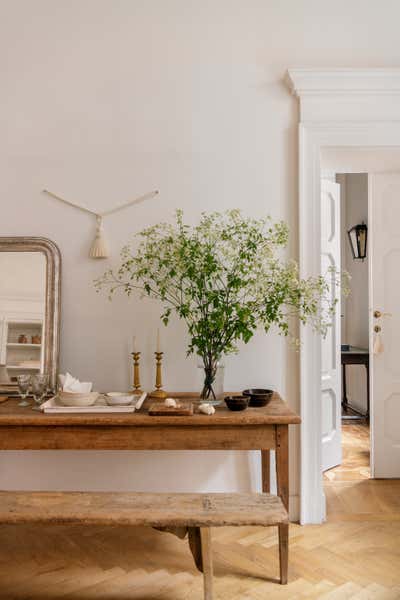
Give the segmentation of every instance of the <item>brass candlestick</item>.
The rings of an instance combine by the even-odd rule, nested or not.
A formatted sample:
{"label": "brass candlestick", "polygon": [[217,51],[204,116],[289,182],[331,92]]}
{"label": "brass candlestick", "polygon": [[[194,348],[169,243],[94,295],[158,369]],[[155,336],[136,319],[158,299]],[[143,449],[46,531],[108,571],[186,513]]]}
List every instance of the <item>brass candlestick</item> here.
{"label": "brass candlestick", "polygon": [[162,371],[161,369],[163,352],[155,351],[156,361],[156,388],[152,393],[151,391],[150,397],[164,399],[167,397],[167,393],[162,390]]}
{"label": "brass candlestick", "polygon": [[140,352],[131,352],[133,359],[133,389],[134,393],[138,394],[142,394],[144,392],[141,390],[140,381],[140,372],[139,370]]}

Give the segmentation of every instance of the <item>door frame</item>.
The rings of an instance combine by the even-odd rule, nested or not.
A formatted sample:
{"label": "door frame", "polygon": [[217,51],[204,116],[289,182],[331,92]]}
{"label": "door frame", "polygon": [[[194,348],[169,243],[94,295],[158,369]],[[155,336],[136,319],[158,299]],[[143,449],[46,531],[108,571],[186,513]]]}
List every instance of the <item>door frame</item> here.
{"label": "door frame", "polygon": [[[330,147],[355,148],[363,149],[400,147],[400,69],[333,69],[324,71],[311,69],[289,69],[288,81],[293,92],[300,100],[299,144],[299,268],[301,277],[320,275],[321,227],[320,223],[321,183],[321,149]],[[326,513],[322,474],[322,430],[320,396],[320,382],[321,364],[319,335],[306,326],[300,326],[300,398],[301,428],[300,523],[320,523],[325,519]],[[371,422],[373,422],[373,398],[371,404]]]}

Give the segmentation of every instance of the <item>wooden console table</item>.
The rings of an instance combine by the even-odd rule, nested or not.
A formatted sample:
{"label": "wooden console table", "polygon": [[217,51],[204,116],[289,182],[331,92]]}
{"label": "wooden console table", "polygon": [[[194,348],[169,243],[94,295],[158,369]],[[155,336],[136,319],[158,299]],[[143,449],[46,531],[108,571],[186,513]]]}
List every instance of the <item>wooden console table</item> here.
{"label": "wooden console table", "polygon": [[[226,450],[260,450],[262,459],[262,492],[269,492],[270,470],[269,452],[272,448],[276,453],[277,490],[287,510],[289,501],[288,444],[288,424],[300,424],[300,419],[278,395],[274,394],[269,404],[262,408],[250,408],[242,412],[231,412],[224,406],[218,407],[214,415],[195,414],[191,416],[156,417],[147,415],[146,402],[140,411],[130,414],[69,414],[49,415],[18,406],[18,399],[11,399],[0,405],[0,450]],[[288,524],[279,526],[279,535],[282,546],[288,548]],[[194,399],[187,395],[180,395],[180,399]]]}
{"label": "wooden console table", "polygon": [[[370,392],[369,369],[369,350],[351,346],[350,346],[348,350],[342,350],[341,353],[342,375],[342,407],[346,412],[349,408],[355,415],[346,415],[342,416],[342,420],[353,420],[366,419],[369,423],[370,409]],[[360,411],[349,404],[347,397],[346,372],[346,365],[364,365],[366,369],[367,401],[367,409],[365,414],[361,413]]]}

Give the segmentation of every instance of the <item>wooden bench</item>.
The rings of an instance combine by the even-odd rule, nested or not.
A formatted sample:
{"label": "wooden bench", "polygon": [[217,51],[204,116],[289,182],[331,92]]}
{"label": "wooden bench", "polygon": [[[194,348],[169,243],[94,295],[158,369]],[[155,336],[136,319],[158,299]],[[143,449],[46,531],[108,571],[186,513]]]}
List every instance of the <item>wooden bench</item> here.
{"label": "wooden bench", "polygon": [[280,497],[268,494],[235,494],[219,493],[215,494],[159,493],[104,493],[82,492],[10,492],[0,492],[0,524],[36,523],[57,524],[150,526],[174,532],[183,537],[188,533],[190,547],[198,569],[204,573],[204,600],[213,600],[212,581],[213,568],[212,561],[210,528],[220,526],[268,526],[277,525],[280,529],[280,583],[287,583],[288,553],[287,534],[288,516]]}

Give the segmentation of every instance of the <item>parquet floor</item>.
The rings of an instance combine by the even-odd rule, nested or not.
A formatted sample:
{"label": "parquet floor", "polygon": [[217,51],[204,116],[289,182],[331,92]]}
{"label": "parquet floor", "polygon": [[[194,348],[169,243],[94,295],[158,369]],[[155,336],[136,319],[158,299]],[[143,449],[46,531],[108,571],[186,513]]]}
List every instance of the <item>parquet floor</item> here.
{"label": "parquet floor", "polygon": [[[355,441],[357,436],[365,440],[365,430],[352,431],[345,426],[344,462],[342,466],[326,474],[325,484],[328,506],[328,521],[324,525],[303,527],[293,524],[290,529],[290,580],[288,586],[280,586],[276,581],[278,574],[277,536],[274,528],[224,528],[213,531],[215,563],[215,591],[217,600],[310,600],[314,599],[335,600],[400,600],[400,481],[375,481],[367,479],[368,448]],[[186,543],[169,534],[145,528],[132,528],[1,526],[0,531],[0,600],[202,600],[202,577],[194,568]]]}
{"label": "parquet floor", "polygon": [[343,424],[342,429],[342,464],[339,466],[324,473],[324,478],[326,482],[352,481],[369,479],[370,475],[370,436],[369,427],[365,424],[361,422],[356,424]]}

